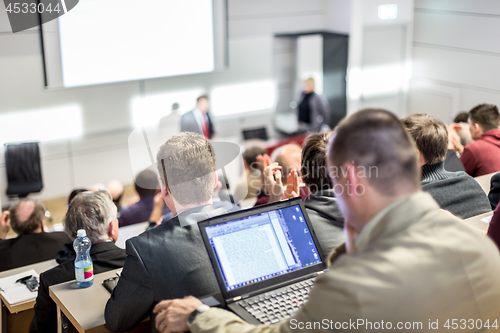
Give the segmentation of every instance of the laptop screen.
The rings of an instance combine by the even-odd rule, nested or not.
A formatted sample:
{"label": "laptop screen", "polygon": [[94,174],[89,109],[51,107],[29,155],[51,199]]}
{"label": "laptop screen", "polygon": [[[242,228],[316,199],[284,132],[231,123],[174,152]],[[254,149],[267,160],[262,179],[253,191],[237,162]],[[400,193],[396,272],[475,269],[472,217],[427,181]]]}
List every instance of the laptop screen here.
{"label": "laptop screen", "polygon": [[205,230],[209,241],[214,253],[227,291],[245,286],[297,270],[314,264],[321,263],[321,259],[299,205],[295,205],[270,211],[214,225],[207,226]]}

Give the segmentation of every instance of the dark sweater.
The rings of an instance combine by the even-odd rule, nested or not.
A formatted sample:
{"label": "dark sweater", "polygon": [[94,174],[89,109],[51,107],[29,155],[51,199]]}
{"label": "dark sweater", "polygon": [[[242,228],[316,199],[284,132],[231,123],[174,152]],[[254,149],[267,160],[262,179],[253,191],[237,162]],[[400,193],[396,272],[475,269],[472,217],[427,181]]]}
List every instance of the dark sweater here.
{"label": "dark sweater", "polygon": [[330,253],[333,250],[344,242],[345,240],[343,229],[344,219],[338,207],[333,189],[329,189],[312,193],[304,200],[304,204],[313,228],[324,256],[326,258]]}
{"label": "dark sweater", "polygon": [[449,172],[444,169],[444,163],[441,162],[433,165],[426,165],[422,166],[422,190],[428,192],[436,201],[442,209],[447,210],[458,217],[465,219],[471,217],[490,211],[491,209],[488,198],[478,182],[464,172]]}

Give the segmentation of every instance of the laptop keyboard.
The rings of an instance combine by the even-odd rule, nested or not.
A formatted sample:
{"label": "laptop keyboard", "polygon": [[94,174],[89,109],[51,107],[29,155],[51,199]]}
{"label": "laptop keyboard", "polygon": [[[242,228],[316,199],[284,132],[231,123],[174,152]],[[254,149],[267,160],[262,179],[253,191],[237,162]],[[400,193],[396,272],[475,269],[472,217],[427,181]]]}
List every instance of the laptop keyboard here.
{"label": "laptop keyboard", "polygon": [[260,322],[263,324],[273,324],[289,317],[307,301],[310,288],[313,284],[315,278],[311,278],[267,293],[249,298],[238,302],[237,304],[244,308],[248,312]]}

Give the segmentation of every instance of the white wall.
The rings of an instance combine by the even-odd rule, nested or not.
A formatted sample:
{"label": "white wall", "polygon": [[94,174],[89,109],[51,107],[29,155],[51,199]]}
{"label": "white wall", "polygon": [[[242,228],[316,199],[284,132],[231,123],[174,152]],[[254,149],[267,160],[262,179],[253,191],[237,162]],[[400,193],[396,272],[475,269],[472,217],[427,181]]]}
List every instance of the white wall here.
{"label": "white wall", "polygon": [[352,113],[366,107],[378,107],[387,109],[400,116],[404,116],[406,112],[408,87],[411,70],[411,54],[413,34],[413,0],[393,0],[388,3],[397,4],[397,18],[381,20],[378,15],[379,5],[388,4],[382,0],[351,0],[349,44],[348,95],[348,113]]}
{"label": "white wall", "polygon": [[[332,0],[252,0],[228,0],[229,50],[230,69],[224,72],[180,77],[48,91],[44,90],[42,57],[38,27],[16,34],[11,33],[3,1],[0,8],[0,116],[14,113],[21,114],[28,111],[45,112],[60,107],[74,107],[81,112],[81,123],[73,124],[81,129],[83,136],[70,139],[42,143],[42,169],[45,188],[38,197],[44,199],[68,195],[72,188],[117,179],[125,183],[132,183],[134,171],[131,166],[127,141],[132,128],[133,100],[141,96],[146,97],[176,91],[199,89],[209,92],[215,88],[226,85],[273,80],[273,34],[309,31],[325,29],[325,4]],[[238,139],[241,128],[269,125],[273,109],[265,109],[255,113],[215,118],[219,132],[233,138]],[[6,179],[3,151],[0,151],[0,198],[3,205],[9,200],[5,197]],[[177,118],[173,115],[167,136],[176,134],[178,130]],[[39,126],[50,128],[59,126],[63,128],[65,124],[53,124],[54,119],[46,119],[46,123],[40,123]],[[168,113],[170,105],[166,105],[164,112]],[[250,94],[249,99],[259,98]],[[4,128],[10,124],[1,124]]]}
{"label": "white wall", "polygon": [[409,113],[423,112],[433,114],[449,124],[458,112],[469,110],[477,104],[486,103],[500,104],[500,68],[498,64],[500,57],[500,44],[498,40],[498,32],[500,28],[500,1],[492,0],[415,0],[414,16],[413,75],[410,88]]}

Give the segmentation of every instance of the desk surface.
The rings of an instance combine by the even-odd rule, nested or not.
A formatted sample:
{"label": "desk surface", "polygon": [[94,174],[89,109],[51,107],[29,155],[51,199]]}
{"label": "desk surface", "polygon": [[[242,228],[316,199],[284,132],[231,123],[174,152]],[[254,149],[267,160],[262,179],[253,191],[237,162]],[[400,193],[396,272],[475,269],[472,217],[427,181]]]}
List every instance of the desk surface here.
{"label": "desk surface", "polygon": [[[39,274],[56,266],[57,266],[57,262],[54,260],[49,260],[40,263],[29,265],[6,271],[0,273],[0,278],[2,278],[21,273],[28,270],[33,269]],[[29,309],[33,308],[35,303],[35,299],[13,305],[10,305],[0,293],[1,299],[8,309],[10,313],[15,313],[23,311]]]}
{"label": "desk surface", "polygon": [[477,177],[474,178],[480,185],[487,195],[489,193],[490,189],[490,184],[492,176],[496,174],[498,172],[494,172],[496,173],[493,173]]}
{"label": "desk surface", "polygon": [[104,273],[98,274],[94,276],[94,283],[92,287],[81,289],[77,287],[75,280],[57,285],[49,287],[50,296],[66,316],[80,333],[88,332],[92,329],[92,332],[111,332],[105,325],[104,312],[106,304],[111,294],[102,286],[102,282],[108,278],[117,277],[116,272],[122,269],[116,269]]}
{"label": "desk surface", "polygon": [[127,240],[140,234],[146,230],[149,225],[149,222],[141,222],[143,223],[139,223],[127,226],[121,227],[119,229],[119,235],[115,245],[123,249],[125,249],[125,244]]}
{"label": "desk surface", "polygon": [[489,221],[487,222],[481,221],[482,219],[486,217],[490,217],[493,215],[493,211],[482,214],[463,220],[465,222],[472,226],[481,230],[485,232],[486,233],[488,229],[489,225]]}

